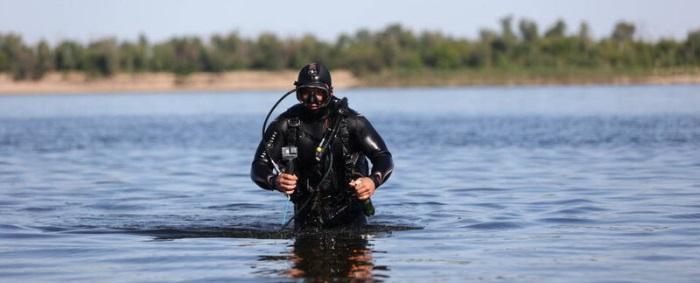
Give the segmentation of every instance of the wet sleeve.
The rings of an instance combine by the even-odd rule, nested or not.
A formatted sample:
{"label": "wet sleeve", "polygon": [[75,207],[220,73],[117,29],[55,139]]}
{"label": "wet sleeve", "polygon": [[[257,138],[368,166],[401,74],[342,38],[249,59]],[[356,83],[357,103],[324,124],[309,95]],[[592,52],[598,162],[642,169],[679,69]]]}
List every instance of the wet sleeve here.
{"label": "wet sleeve", "polygon": [[371,173],[369,177],[373,180],[377,188],[388,180],[393,170],[393,161],[392,156],[383,140],[368,120],[362,116],[357,116],[355,120],[354,131],[357,144],[359,148],[369,159],[372,164]]}
{"label": "wet sleeve", "polygon": [[272,122],[268,127],[263,138],[259,144],[255,153],[254,159],[251,166],[251,171],[250,175],[253,182],[263,189],[271,190],[275,190],[274,179],[277,175],[274,170],[275,166],[281,158],[281,148],[284,144],[283,137],[283,122],[278,119]]}

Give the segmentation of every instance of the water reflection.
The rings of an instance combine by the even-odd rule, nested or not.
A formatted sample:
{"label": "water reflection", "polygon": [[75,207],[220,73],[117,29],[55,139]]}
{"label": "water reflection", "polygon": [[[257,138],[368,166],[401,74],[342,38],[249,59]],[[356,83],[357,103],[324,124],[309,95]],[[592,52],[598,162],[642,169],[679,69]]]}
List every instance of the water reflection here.
{"label": "water reflection", "polygon": [[[257,273],[266,276],[279,276],[316,282],[340,281],[381,281],[387,278],[386,272],[376,273],[380,271],[389,271],[388,266],[374,264],[374,254],[381,252],[372,248],[371,239],[378,237],[384,237],[398,231],[417,230],[423,228],[411,226],[375,224],[364,226],[360,229],[344,230],[333,230],[298,232],[291,230],[277,230],[267,226],[242,228],[224,227],[200,227],[194,226],[145,228],[147,227],[110,230],[106,233],[116,233],[123,232],[150,236],[159,241],[169,241],[190,238],[236,238],[259,239],[294,239],[288,250],[277,255],[263,255],[258,257],[258,261],[270,263],[277,267],[260,269]],[[96,230],[105,231],[94,227],[83,227],[85,233],[90,233]]]}
{"label": "water reflection", "polygon": [[[272,261],[278,263],[282,262],[287,269],[272,272],[286,277],[304,279],[315,282],[327,282],[348,279],[352,282],[359,281],[382,281],[375,277],[374,270],[388,270],[387,266],[375,266],[373,258],[373,252],[369,243],[370,235],[357,232],[343,234],[318,232],[307,234],[297,234],[288,254],[281,256],[260,256],[259,261]],[[154,239],[167,241],[185,238],[216,237],[273,239],[289,238],[293,233],[289,231],[283,232],[259,231],[231,229],[221,230],[214,229],[202,230],[157,229],[159,230],[137,232],[154,236]]]}
{"label": "water reflection", "polygon": [[[295,238],[291,251],[290,256],[285,259],[290,261],[291,267],[283,273],[291,278],[304,278],[318,282],[334,281],[338,279],[369,280],[376,280],[373,273],[375,269],[388,269],[383,266],[375,266],[373,259],[373,252],[369,247],[368,234],[350,233],[341,235],[325,233],[315,234],[301,235]],[[262,260],[269,260],[264,257]]]}

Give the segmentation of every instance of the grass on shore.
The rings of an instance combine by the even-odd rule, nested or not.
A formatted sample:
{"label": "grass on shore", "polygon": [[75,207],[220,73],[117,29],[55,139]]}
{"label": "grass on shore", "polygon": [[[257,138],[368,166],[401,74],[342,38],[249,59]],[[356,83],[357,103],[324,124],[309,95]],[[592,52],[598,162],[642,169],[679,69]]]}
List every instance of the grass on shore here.
{"label": "grass on shore", "polygon": [[619,84],[652,83],[700,83],[700,68],[669,68],[647,69],[613,69],[609,68],[589,69],[574,69],[570,68],[562,69],[542,68],[512,69],[492,68],[486,69],[434,70],[404,70],[388,71],[376,74],[367,74],[359,76],[359,80],[363,86],[378,87],[425,86],[496,85],[526,85],[569,84]]}

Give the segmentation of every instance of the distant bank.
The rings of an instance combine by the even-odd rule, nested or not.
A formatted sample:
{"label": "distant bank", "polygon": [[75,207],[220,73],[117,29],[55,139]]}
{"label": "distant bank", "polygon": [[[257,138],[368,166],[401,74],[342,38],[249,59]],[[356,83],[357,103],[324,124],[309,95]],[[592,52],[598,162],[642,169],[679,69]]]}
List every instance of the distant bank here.
{"label": "distant bank", "polygon": [[[91,78],[82,73],[49,73],[39,80],[24,80],[16,81],[6,74],[0,74],[0,94],[62,94],[85,93],[117,93],[150,92],[195,91],[229,91],[252,90],[285,90],[293,88],[293,83],[297,75],[297,71],[241,71],[221,73],[196,73],[185,76],[178,76],[171,73],[139,73],[131,74],[123,73],[109,77]],[[333,73],[337,87],[344,88],[357,86],[357,79],[348,71],[337,71]]]}
{"label": "distant bank", "polygon": [[[230,91],[253,90],[290,90],[296,77],[296,70],[287,71],[240,71],[220,73],[196,73],[186,76],[177,76],[170,73],[155,73],[119,74],[105,78],[91,78],[82,73],[51,73],[36,81],[26,80],[16,81],[6,74],[0,74],[0,94],[51,94],[108,93],[159,92],[186,91]],[[354,76],[350,71],[336,70],[333,74],[334,86],[339,89],[361,87],[461,86],[478,85],[556,85],[579,84],[700,84],[700,71],[694,70],[675,71],[671,70],[617,73],[596,71],[540,72],[526,71],[459,71],[439,72],[429,71],[404,73],[400,72],[384,73],[363,77]]]}

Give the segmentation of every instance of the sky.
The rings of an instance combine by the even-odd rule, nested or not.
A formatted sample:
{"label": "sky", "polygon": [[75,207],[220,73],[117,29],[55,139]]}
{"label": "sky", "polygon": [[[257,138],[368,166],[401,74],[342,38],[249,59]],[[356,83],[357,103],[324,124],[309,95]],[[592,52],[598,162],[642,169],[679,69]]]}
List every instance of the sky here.
{"label": "sky", "polygon": [[340,1],[200,0],[196,1],[162,0],[0,0],[0,33],[20,33],[26,41],[33,44],[44,38],[52,43],[67,39],[85,42],[106,37],[115,37],[125,40],[134,40],[142,33],[152,41],[162,41],[174,36],[195,35],[204,37],[236,31],[246,37],[254,37],[263,32],[271,32],[284,37],[297,37],[309,32],[324,40],[334,41],[340,33],[353,33],[362,28],[378,31],[390,24],[397,23],[414,31],[439,31],[455,37],[477,38],[481,28],[499,29],[499,19],[510,15],[517,21],[525,17],[538,23],[541,32],[558,19],[563,19],[568,25],[568,31],[574,33],[582,20],[590,24],[592,35],[596,38],[609,35],[615,24],[622,20],[635,23],[638,37],[645,40],[656,40],[669,37],[684,40],[689,31],[700,29],[700,1],[684,0],[647,1],[641,0],[488,0],[478,1],[364,0]]}

